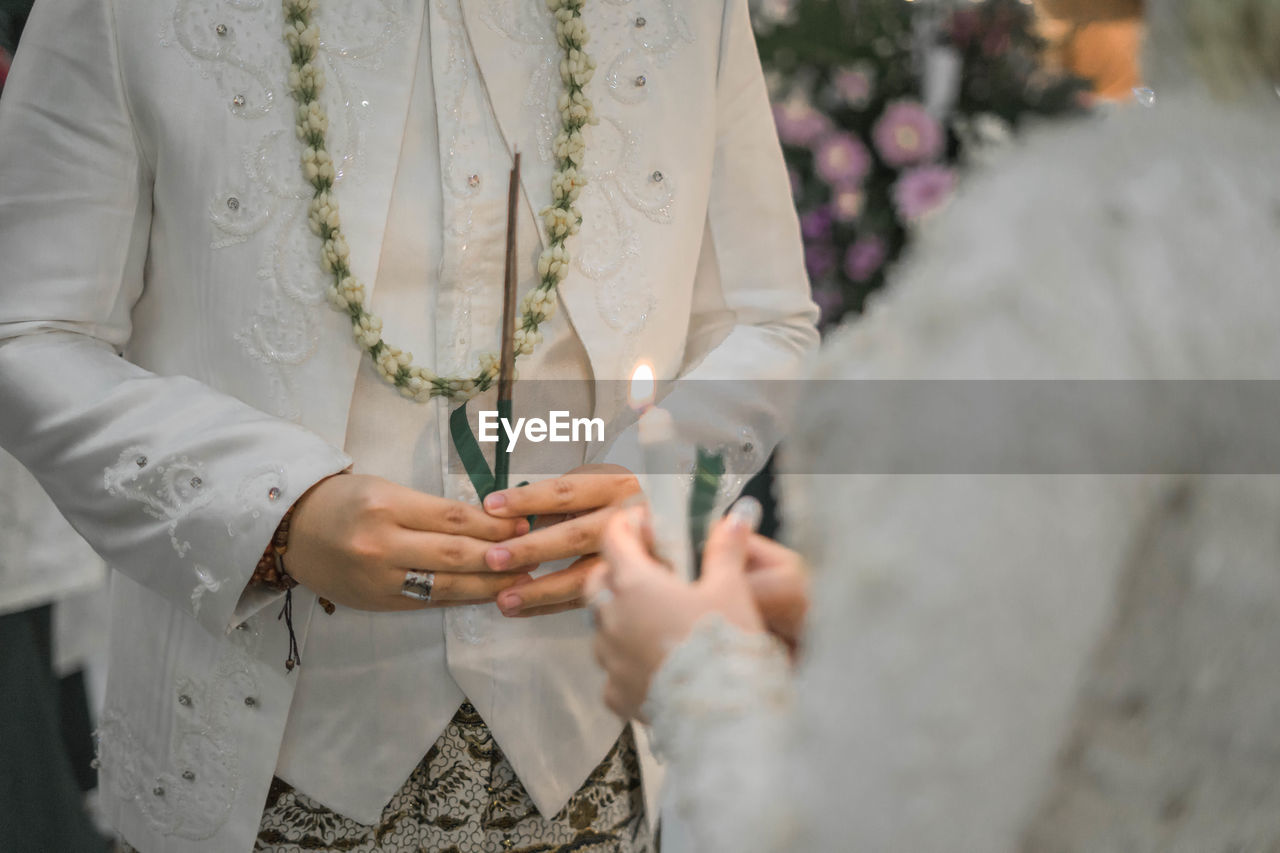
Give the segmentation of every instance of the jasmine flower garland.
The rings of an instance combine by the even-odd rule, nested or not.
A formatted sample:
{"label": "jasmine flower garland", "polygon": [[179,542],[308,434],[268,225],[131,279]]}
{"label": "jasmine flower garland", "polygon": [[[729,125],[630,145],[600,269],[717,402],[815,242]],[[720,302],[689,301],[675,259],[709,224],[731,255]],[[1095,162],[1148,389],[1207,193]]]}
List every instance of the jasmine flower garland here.
{"label": "jasmine flower garland", "polygon": [[[413,363],[413,355],[389,344],[382,338],[382,319],[365,308],[365,285],[351,273],[349,248],[342,230],[338,203],[334,194],[335,166],[325,144],[329,120],[320,100],[325,76],[318,62],[319,32],[312,18],[320,0],[282,0],[286,23],[283,35],[290,54],[289,90],[297,106],[297,136],[305,147],[300,161],[305,179],[315,189],[309,210],[309,225],[322,241],[321,259],[324,269],[334,277],[327,294],[331,306],[350,316],[354,338],[371,357],[380,375],[405,397],[422,403],[438,396],[463,402],[491,387],[498,380],[499,354],[489,351],[480,356],[477,372],[471,376],[442,376],[430,369]],[[584,0],[545,0],[556,21],[556,40],[562,51],[560,74],[564,89],[557,103],[563,125],[552,145],[557,167],[551,182],[552,204],[540,212],[549,240],[538,261],[538,285],[523,297],[514,335],[515,355],[530,355],[543,338],[538,326],[552,317],[556,307],[555,288],[568,274],[571,259],[566,243],[581,228],[582,216],[574,205],[587,181],[581,173],[585,151],[583,128],[598,121],[585,90],[595,71],[595,63],[585,51],[589,36],[581,16]]]}

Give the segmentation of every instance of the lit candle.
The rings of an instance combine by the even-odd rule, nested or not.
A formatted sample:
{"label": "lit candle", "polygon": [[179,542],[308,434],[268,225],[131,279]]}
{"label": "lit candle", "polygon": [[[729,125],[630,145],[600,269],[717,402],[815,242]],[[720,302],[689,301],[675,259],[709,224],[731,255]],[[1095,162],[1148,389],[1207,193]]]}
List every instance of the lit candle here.
{"label": "lit candle", "polygon": [[682,460],[681,447],[670,412],[654,405],[656,382],[652,366],[642,361],[632,374],[629,395],[630,406],[640,414],[638,428],[643,464],[639,477],[649,503],[657,556],[667,561],[680,577],[688,577],[692,566],[688,509],[688,478],[679,473]]}

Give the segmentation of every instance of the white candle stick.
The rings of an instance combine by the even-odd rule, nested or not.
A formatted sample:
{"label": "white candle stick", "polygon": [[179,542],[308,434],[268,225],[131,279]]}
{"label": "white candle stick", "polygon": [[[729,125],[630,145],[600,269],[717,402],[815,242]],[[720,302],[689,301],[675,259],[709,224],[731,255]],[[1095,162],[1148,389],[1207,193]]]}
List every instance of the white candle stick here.
{"label": "white candle stick", "polygon": [[657,554],[671,565],[679,577],[689,577],[692,564],[688,510],[688,477],[680,474],[681,450],[671,415],[665,410],[655,406],[644,412],[638,425],[644,464],[642,485],[648,497]]}
{"label": "white candle stick", "polygon": [[657,386],[653,370],[647,363],[641,363],[633,372],[629,396],[632,407],[641,413],[638,428],[643,470],[638,474],[649,503],[657,556],[667,561],[680,577],[689,577],[692,565],[688,508],[688,477],[681,475],[682,451],[670,412],[653,405]]}

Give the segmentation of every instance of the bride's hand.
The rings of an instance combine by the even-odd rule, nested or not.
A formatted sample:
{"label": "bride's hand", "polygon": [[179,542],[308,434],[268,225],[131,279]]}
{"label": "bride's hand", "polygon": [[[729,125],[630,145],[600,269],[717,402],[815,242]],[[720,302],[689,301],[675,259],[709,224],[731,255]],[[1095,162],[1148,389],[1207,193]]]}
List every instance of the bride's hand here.
{"label": "bride's hand", "polygon": [[809,605],[809,571],[802,558],[795,552],[765,537],[756,535],[748,541],[747,579],[756,605],[761,612],[767,629],[786,644],[793,653],[798,650]]}
{"label": "bride's hand", "polygon": [[731,623],[751,633],[765,631],[765,622],[756,605],[746,573],[752,533],[743,514],[732,512],[712,529],[704,554],[702,579],[693,585],[684,583],[650,555],[641,532],[643,509],[618,511],[607,526],[604,538],[605,565],[596,570],[588,581],[587,593],[594,604],[597,622],[596,657],[608,675],[604,702],[622,718],[636,717],[646,697],[651,679],[671,649],[687,637],[695,623],[707,613],[719,612]]}

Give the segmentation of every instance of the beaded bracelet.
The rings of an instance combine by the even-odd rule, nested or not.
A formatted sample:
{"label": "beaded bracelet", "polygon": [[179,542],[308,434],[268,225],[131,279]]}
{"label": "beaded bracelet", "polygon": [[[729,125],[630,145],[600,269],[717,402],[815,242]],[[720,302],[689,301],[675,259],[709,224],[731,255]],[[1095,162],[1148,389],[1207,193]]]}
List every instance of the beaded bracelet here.
{"label": "beaded bracelet", "polygon": [[[251,583],[261,585],[279,591],[289,591],[299,583],[288,573],[282,562],[288,548],[288,540],[294,507],[290,507],[281,520],[271,540],[260,559],[251,578]],[[330,601],[322,597],[317,600],[327,614],[332,614],[337,607]]]}
{"label": "beaded bracelet", "polygon": [[288,591],[297,585],[297,581],[288,574],[283,565],[283,559],[288,547],[288,538],[294,507],[290,507],[283,516],[271,539],[259,560],[251,579],[252,583],[280,591]]}
{"label": "beaded bracelet", "polygon": [[[286,592],[285,603],[278,618],[284,618],[289,635],[289,650],[285,668],[291,672],[301,661],[292,620],[292,589],[298,585],[298,581],[289,575],[283,564],[283,558],[287,552],[290,527],[295,507],[290,507],[282,517],[269,543],[258,562],[250,582],[270,589]],[[330,601],[320,596],[317,601],[327,615],[334,613],[337,607]]]}

